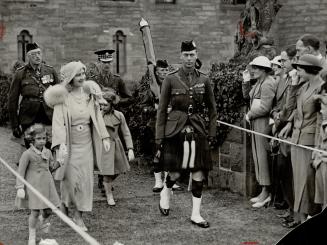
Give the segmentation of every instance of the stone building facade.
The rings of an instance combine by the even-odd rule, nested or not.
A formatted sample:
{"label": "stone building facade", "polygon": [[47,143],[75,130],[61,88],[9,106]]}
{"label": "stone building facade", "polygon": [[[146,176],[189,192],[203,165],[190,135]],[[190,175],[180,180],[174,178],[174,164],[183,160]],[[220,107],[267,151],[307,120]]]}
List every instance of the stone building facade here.
{"label": "stone building facade", "polygon": [[[43,49],[46,62],[58,69],[63,63],[73,60],[80,60],[85,63],[96,61],[96,56],[92,53],[99,48],[110,47],[119,51],[119,57],[114,57],[113,72],[119,72],[124,79],[138,81],[145,72],[146,64],[142,39],[138,24],[143,16],[150,24],[153,41],[157,58],[167,59],[171,63],[179,63],[180,41],[193,38],[198,45],[199,56],[203,63],[203,71],[209,71],[211,62],[225,62],[234,55],[235,48],[234,39],[241,12],[245,9],[245,1],[228,0],[77,0],[0,0],[0,70],[8,72],[14,61],[24,58],[23,45],[26,41],[37,41]],[[278,51],[290,44],[294,44],[299,37],[305,33],[316,34],[322,41],[321,50],[324,55],[326,51],[327,31],[327,0],[280,0],[281,7],[274,19],[268,34],[273,37]],[[209,177],[209,186],[222,187],[232,191],[250,195],[255,191],[255,183],[251,152],[249,142],[249,135],[233,129],[222,147],[214,151],[215,166]],[[263,2],[266,0],[254,0],[254,2]]]}
{"label": "stone building facade", "polygon": [[209,70],[211,62],[217,62],[225,61],[234,54],[234,39],[235,26],[241,10],[244,6],[243,1],[191,0],[75,0],[71,1],[65,0],[1,0],[0,5],[0,22],[2,33],[0,41],[0,51],[1,55],[0,68],[5,71],[9,71],[10,67],[15,60],[24,58],[23,43],[29,40],[38,43],[43,49],[46,62],[59,69],[62,64],[71,60],[80,60],[86,63],[96,61],[96,56],[92,53],[99,48],[109,47],[119,51],[119,58],[115,56],[115,61],[119,60],[119,66],[115,63],[113,67],[114,72],[119,72],[124,78],[136,81],[145,73],[146,64],[142,39],[138,24],[142,17],[149,21],[157,58],[165,58],[171,63],[179,63],[180,42],[183,40],[194,39],[198,45],[200,57],[204,64],[203,69]]}

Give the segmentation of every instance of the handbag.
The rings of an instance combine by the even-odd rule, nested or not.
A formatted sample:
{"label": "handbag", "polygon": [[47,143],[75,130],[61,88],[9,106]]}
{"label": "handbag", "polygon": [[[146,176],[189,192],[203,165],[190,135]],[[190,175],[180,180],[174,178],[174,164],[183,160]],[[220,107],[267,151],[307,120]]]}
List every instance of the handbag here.
{"label": "handbag", "polygon": [[61,144],[59,148],[59,149],[56,150],[56,162],[57,160],[60,164],[60,167],[55,170],[54,179],[60,181],[61,181],[65,178],[64,177],[68,163],[68,155],[66,146],[63,144]]}

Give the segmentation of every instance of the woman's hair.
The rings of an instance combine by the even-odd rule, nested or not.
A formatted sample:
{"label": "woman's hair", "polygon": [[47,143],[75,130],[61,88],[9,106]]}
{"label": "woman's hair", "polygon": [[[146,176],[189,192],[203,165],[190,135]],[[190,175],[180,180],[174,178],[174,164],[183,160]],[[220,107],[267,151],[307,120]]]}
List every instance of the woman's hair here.
{"label": "woman's hair", "polygon": [[43,124],[34,124],[28,128],[25,132],[25,139],[29,144],[34,143],[35,137],[38,134],[47,133],[46,129]]}
{"label": "woman's hair", "polygon": [[290,60],[294,58],[295,57],[297,52],[296,50],[296,46],[294,45],[289,45],[285,50],[286,53]]}
{"label": "woman's hair", "polygon": [[314,66],[298,65],[297,66],[301,68],[307,73],[312,75],[316,75],[320,72],[322,68],[320,67]]}

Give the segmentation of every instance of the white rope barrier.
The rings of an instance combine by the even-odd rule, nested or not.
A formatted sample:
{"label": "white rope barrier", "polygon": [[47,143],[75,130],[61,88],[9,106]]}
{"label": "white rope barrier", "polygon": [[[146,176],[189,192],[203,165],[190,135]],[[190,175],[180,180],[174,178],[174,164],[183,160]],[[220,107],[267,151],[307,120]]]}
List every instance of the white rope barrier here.
{"label": "white rope barrier", "polygon": [[13,169],[13,168],[10,167],[8,163],[6,163],[0,156],[0,160],[3,165],[18,178],[22,181],[27,188],[28,188],[42,201],[50,208],[52,209],[52,211],[68,225],[74,230],[87,242],[91,245],[100,245],[100,243],[98,242],[92,237],[87,233],[84,231],[67,216],[63,213],[46,198],[39,192]]}
{"label": "white rope barrier", "polygon": [[294,143],[286,140],[271,136],[261,133],[238,126],[234,125],[218,120],[216,121],[220,124],[221,124],[237,129],[243,131],[253,134],[254,134],[271,139],[288,144],[302,148],[309,150],[316,151],[318,152],[327,154],[327,151],[326,151],[319,149],[307,146]]}

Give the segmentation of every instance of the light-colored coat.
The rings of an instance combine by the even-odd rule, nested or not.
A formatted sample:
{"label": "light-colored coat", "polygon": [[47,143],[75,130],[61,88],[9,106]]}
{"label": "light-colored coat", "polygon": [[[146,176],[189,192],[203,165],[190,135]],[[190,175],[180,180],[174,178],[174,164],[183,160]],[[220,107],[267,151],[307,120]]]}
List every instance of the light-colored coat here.
{"label": "light-colored coat", "polygon": [[[251,104],[253,104],[254,99],[259,99],[261,103],[257,106],[252,106],[250,110],[247,115],[248,115],[251,121],[251,126],[253,130],[260,133],[264,133],[268,125],[269,121],[269,115],[272,108],[275,96],[276,90],[276,82],[271,76],[267,76],[262,82],[258,82],[251,88],[249,83],[243,84],[243,95],[245,98],[250,98]],[[256,135],[252,135],[252,148],[256,177],[259,184],[263,186],[267,186],[271,184],[269,169],[268,158],[268,154],[267,150],[268,144],[267,140],[264,137]]]}
{"label": "light-colored coat", "polygon": [[[52,101],[51,105],[54,106],[53,118],[52,123],[52,148],[66,143],[68,151],[68,155],[65,161],[64,166],[69,163],[71,148],[71,118],[68,107],[68,103],[67,96],[59,98],[56,102],[55,97],[55,88],[52,87],[48,89],[46,95],[46,101]],[[89,111],[91,118],[92,129],[93,145],[97,145],[102,144],[102,139],[109,137],[99,106],[91,95],[87,107]],[[95,164],[101,161],[102,147],[94,147],[95,151]],[[64,173],[60,173],[60,169],[58,175],[64,175]],[[60,168],[62,172],[66,168]],[[63,86],[61,85],[55,85],[58,86]]]}
{"label": "light-colored coat", "polygon": [[[131,134],[127,124],[124,116],[122,112],[115,110],[111,113],[104,115],[104,119],[107,130],[110,136],[110,148],[109,152],[99,149],[95,151],[102,151],[102,159],[98,165],[100,171],[102,175],[112,175],[124,173],[129,171],[130,167],[120,137],[122,137],[125,143],[127,149],[133,149],[133,144]],[[103,146],[99,144],[95,145],[95,147],[103,148]]]}

